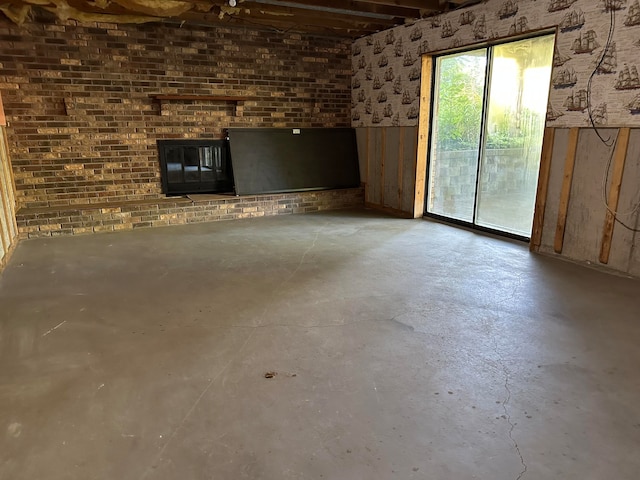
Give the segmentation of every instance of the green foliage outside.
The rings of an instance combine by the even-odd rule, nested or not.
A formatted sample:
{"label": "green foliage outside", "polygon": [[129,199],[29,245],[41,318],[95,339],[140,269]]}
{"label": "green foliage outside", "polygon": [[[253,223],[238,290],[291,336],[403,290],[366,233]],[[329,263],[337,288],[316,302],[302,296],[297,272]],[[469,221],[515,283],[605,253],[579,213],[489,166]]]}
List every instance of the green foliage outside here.
{"label": "green foliage outside", "polygon": [[[440,64],[440,82],[438,92],[438,112],[436,121],[438,148],[445,151],[464,150],[474,150],[478,148],[479,141],[484,89],[485,57],[464,55],[444,59]],[[522,148],[524,145],[527,132],[514,128],[513,111],[493,112],[486,144],[488,149]],[[522,116],[528,113],[522,112]]]}
{"label": "green foliage outside", "polygon": [[440,63],[440,70],[438,94],[437,133],[438,147],[443,150],[460,150],[477,149],[479,141],[479,126],[481,122],[483,94],[484,88],[483,82],[486,57],[472,57],[467,55],[445,58]]}

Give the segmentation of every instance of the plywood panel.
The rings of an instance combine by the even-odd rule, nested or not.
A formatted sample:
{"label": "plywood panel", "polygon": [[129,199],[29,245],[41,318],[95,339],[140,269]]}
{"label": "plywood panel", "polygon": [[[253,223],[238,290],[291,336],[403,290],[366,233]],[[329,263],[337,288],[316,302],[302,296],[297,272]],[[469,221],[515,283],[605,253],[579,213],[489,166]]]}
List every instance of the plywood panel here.
{"label": "plywood panel", "polygon": [[599,258],[600,262],[607,264],[609,260],[611,245],[618,209],[618,205],[628,147],[630,132],[630,128],[620,128],[618,133],[612,160],[611,170],[605,175],[608,191],[603,191],[602,196],[606,203],[605,221],[603,227],[603,233]]}
{"label": "plywood panel", "polygon": [[540,251],[545,252],[552,252],[555,235],[558,213],[559,201],[563,178],[565,159],[568,147],[569,139],[569,129],[560,129],[556,128],[554,134],[554,140],[553,144],[547,191],[547,200],[545,210],[540,247]]}
{"label": "plywood panel", "polygon": [[403,178],[402,183],[403,187],[402,192],[402,200],[400,209],[405,212],[413,213],[415,185],[416,159],[417,151],[418,131],[417,127],[405,127],[403,132],[404,140],[404,145],[402,159],[403,165],[402,174]]}
{"label": "plywood panel", "polygon": [[354,129],[356,130],[356,136],[358,155],[359,172],[360,174],[361,182],[366,183],[367,181],[367,128],[363,127]]}
{"label": "plywood panel", "polygon": [[396,209],[400,208],[398,197],[399,182],[398,173],[398,167],[400,150],[400,127],[382,127],[385,131],[384,156],[384,175],[383,179],[384,185],[384,206]]}
{"label": "plywood panel", "polygon": [[[564,241],[563,255],[574,260],[596,262],[599,256],[602,228],[606,210],[602,198],[602,179],[607,159],[612,155],[613,147],[608,147],[601,142],[594,131],[590,129],[581,129],[573,173],[573,178],[570,196],[569,209],[567,213]],[[613,128],[600,131],[604,137],[615,137],[617,131]]]}
{"label": "plywood panel", "polygon": [[542,234],[547,196],[551,163],[551,159],[553,152],[554,135],[555,131],[553,128],[546,128],[544,132],[539,175],[538,181],[531,239],[530,244],[530,250],[535,251],[540,245]]}
{"label": "plywood panel", "polygon": [[382,205],[382,187],[381,183],[382,169],[382,128],[371,128],[369,135],[369,172],[367,186],[367,202],[376,205]]}
{"label": "plywood panel", "polygon": [[556,232],[554,242],[554,251],[561,254],[563,247],[566,219],[568,212],[572,183],[573,179],[574,167],[579,137],[579,128],[571,128],[569,132],[569,136],[567,152],[565,157],[565,161],[561,191],[558,210],[558,216],[556,228]]}
{"label": "plywood panel", "polygon": [[[633,244],[633,248],[628,252],[630,258],[629,263],[629,267],[627,273],[640,278],[640,234],[635,233]],[[640,228],[640,216],[636,217],[635,224],[635,228],[636,230]]]}
{"label": "plywood panel", "polygon": [[[640,211],[627,215],[637,204],[640,200],[640,190],[638,186],[640,182],[640,130],[633,129],[630,134],[618,205],[619,218],[629,226],[637,228]],[[617,224],[614,227],[608,266],[617,270],[629,273],[633,275],[640,275],[640,256],[638,252],[640,239],[640,235]]]}

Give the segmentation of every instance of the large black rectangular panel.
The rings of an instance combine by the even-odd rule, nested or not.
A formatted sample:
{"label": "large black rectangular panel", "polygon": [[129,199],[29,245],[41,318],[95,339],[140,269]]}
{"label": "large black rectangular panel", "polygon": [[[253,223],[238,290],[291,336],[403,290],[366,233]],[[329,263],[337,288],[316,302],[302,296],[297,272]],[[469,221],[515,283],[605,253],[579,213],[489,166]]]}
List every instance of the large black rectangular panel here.
{"label": "large black rectangular panel", "polygon": [[228,131],[236,194],[240,195],[324,189],[358,187],[360,183],[355,129],[349,128],[314,128],[304,129],[282,128],[233,128]]}

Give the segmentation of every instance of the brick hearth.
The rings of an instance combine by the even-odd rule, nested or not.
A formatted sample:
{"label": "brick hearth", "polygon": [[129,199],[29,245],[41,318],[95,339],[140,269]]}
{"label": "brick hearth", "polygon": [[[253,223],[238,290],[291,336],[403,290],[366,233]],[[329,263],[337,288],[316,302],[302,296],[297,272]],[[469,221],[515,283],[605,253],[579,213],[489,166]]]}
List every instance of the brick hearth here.
{"label": "brick hearth", "polygon": [[204,222],[277,215],[302,213],[363,206],[364,202],[364,188],[347,189],[247,196],[213,195],[191,195],[187,197],[170,197],[152,200],[116,202],[59,207],[23,208],[17,212],[17,216],[20,238],[27,238],[82,234],[89,233]]}

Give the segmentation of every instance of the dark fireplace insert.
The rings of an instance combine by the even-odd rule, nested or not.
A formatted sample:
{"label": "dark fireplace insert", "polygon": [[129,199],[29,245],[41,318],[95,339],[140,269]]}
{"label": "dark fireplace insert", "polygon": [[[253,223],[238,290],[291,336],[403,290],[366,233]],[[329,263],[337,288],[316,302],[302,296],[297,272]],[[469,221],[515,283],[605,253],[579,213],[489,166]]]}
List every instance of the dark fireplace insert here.
{"label": "dark fireplace insert", "polygon": [[181,195],[191,193],[233,193],[234,185],[228,142],[225,138],[220,140],[161,140],[157,142],[160,160],[163,192],[168,195]]}

